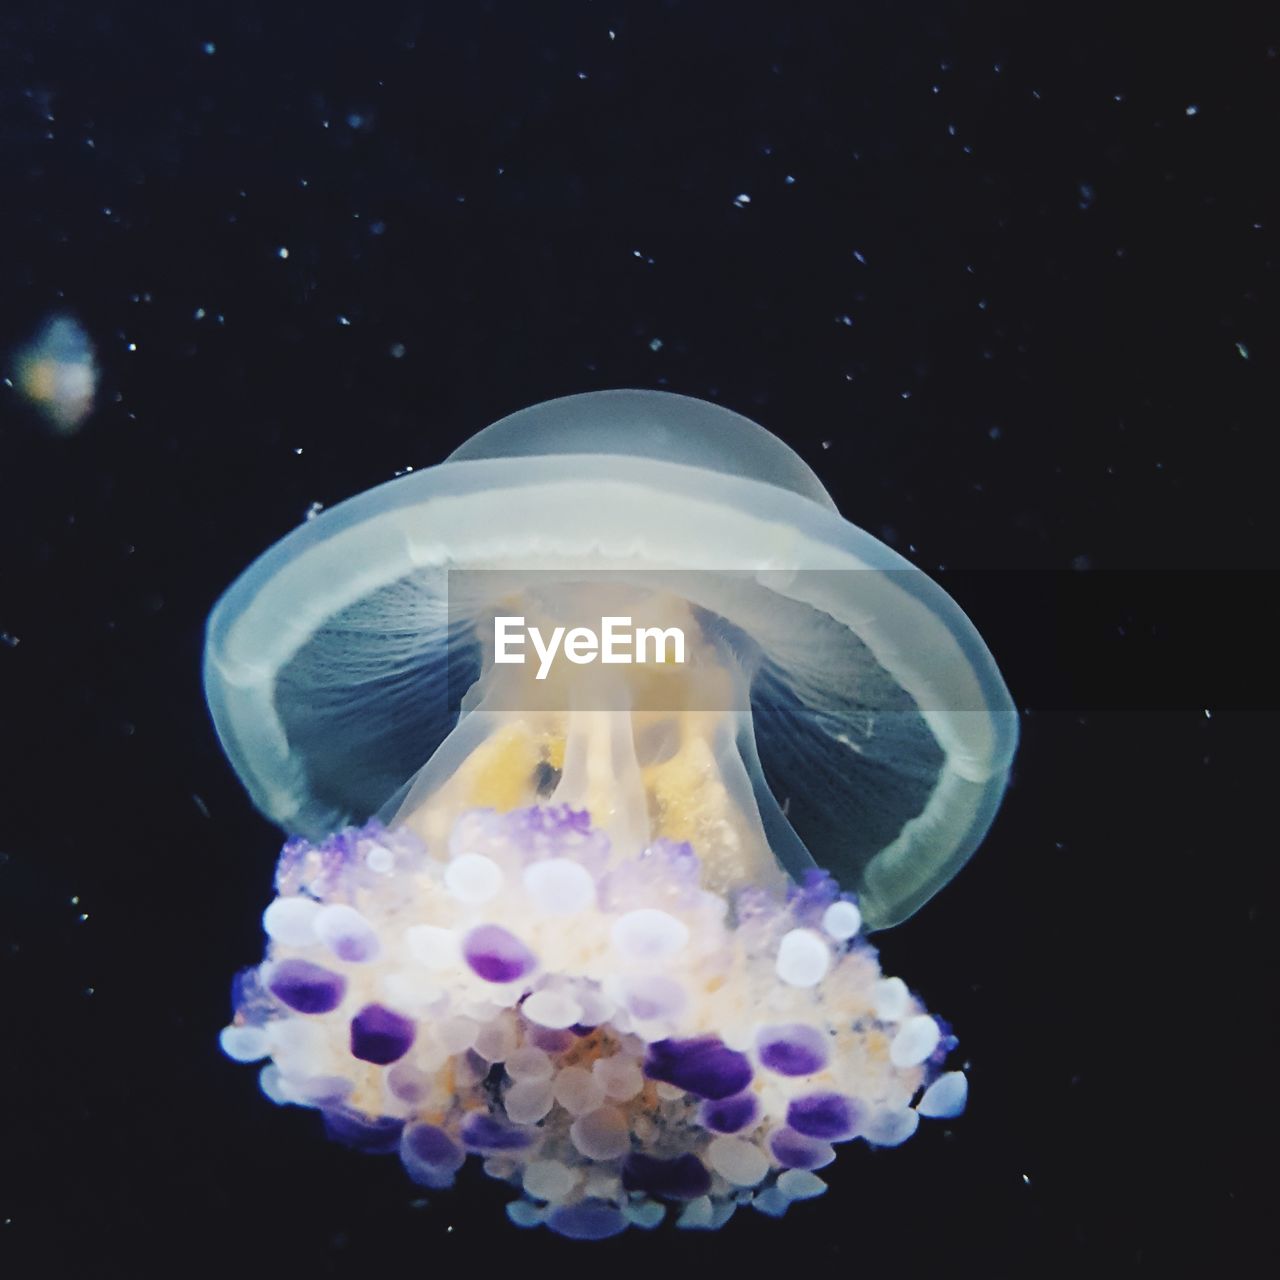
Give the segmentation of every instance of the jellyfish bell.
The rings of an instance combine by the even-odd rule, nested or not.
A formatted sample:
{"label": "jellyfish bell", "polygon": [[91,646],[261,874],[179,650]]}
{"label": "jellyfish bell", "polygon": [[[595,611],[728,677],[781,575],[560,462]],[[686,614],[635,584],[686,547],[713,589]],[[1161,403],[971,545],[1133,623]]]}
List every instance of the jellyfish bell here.
{"label": "jellyfish bell", "polygon": [[[775,436],[722,407],[662,392],[614,391],[566,397],[516,413],[477,434],[437,467],[398,478],[340,504],[294,531],[259,559],[222,598],[209,621],[205,685],[222,744],[261,811],[290,831],[315,836],[386,809],[451,734],[455,737],[426,780],[457,770],[486,737],[495,755],[493,720],[473,714],[492,684],[516,671],[487,664],[473,620],[492,615],[492,599],[450,603],[449,588],[469,568],[468,590],[547,589],[548,579],[636,574],[653,589],[665,574],[706,624],[698,638],[735,649],[733,678],[745,684],[751,725],[734,737],[764,827],[793,874],[811,859],[857,894],[867,923],[883,927],[906,918],[951,878],[981,841],[1000,802],[1016,740],[1016,714],[994,663],[968,619],[937,585],[882,543],[842,519],[812,470]],[[534,802],[537,756],[521,779],[476,778],[476,801]],[[478,684],[460,719],[461,671],[473,671]],[[526,755],[544,750],[531,730]]]}
{"label": "jellyfish bell", "polygon": [[[230,1044],[272,1054],[263,1084],[270,1097],[334,1110],[340,1080],[340,1133],[402,1121],[405,1168],[426,1185],[448,1185],[453,1173],[423,1173],[424,1124],[527,1191],[511,1220],[590,1239],[655,1222],[666,1204],[685,1226],[717,1226],[743,1201],[775,1216],[813,1189],[832,1143],[898,1144],[924,1116],[955,1115],[965,1091],[940,1070],[953,1039],[897,979],[884,979],[863,933],[908,917],[955,874],[988,830],[1005,786],[1017,736],[1014,710],[992,658],[966,617],[935,583],[842,516],[808,465],[766,430],[720,407],[664,392],[616,391],[566,397],[513,414],[474,436],[441,464],[359,494],[292,532],[251,566],[215,606],[206,636],[205,685],[219,739],[257,806],[293,836],[281,855],[262,976],[241,988]],[[488,1064],[506,1063],[500,1091],[482,1089]]]}

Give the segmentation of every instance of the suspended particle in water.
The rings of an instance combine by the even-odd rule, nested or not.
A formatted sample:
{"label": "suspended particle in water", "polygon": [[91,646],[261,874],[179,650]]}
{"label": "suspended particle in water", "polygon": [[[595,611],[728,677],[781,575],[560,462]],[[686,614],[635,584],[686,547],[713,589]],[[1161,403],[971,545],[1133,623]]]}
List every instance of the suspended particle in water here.
{"label": "suspended particle in water", "polygon": [[88,336],[75,320],[66,316],[55,316],[49,319],[30,344],[15,354],[14,382],[21,393],[37,408],[56,431],[68,435],[77,431],[93,410],[98,374],[93,348]]}

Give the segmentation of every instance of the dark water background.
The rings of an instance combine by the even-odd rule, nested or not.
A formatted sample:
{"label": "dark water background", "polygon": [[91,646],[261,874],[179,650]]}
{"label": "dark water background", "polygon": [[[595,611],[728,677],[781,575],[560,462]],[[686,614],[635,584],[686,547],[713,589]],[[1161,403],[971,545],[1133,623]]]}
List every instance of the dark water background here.
{"label": "dark water background", "polygon": [[[1276,429],[1277,20],[1242,4],[1177,18],[1167,7],[988,4],[406,3],[5,7],[0,26],[0,342],[21,342],[55,311],[76,314],[100,347],[100,409],[76,438],[54,439],[8,387],[0,387],[0,735],[5,759],[0,831],[1,1266],[9,1276],[195,1274],[217,1259],[245,1274],[381,1274],[439,1267],[721,1268],[1024,1274],[1235,1263],[1262,1234],[1273,1120],[1262,1050],[1275,1028],[1266,868],[1275,858],[1275,826],[1258,816],[1273,786],[1275,686],[1266,607],[1274,592],[1275,473],[1263,460]],[[392,1158],[361,1157],[323,1142],[315,1114],[272,1107],[216,1047],[232,971],[258,959],[277,834],[252,811],[212,737],[197,676],[205,612],[232,577],[307,512],[443,455],[497,416],[559,394],[616,386],[661,387],[720,401],[778,432],[820,473],[844,513],[941,578],[988,639],[1026,716],[1013,787],[984,849],[939,899],[881,941],[886,961],[956,1025],[973,1084],[969,1113],[892,1151],[845,1150],[825,1198],[774,1222],[746,1212],[716,1236],[662,1230],[584,1246],[506,1224],[503,1188],[475,1173],[425,1207]]]}

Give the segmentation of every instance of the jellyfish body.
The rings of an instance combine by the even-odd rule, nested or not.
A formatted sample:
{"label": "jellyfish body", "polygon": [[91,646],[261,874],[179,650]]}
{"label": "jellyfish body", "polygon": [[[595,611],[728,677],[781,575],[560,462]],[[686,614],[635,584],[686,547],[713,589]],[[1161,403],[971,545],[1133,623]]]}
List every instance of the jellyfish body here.
{"label": "jellyfish body", "polygon": [[[612,391],[539,405],[483,431],[440,467],[392,482],[333,509],[275,546],[232,587],[211,616],[205,670],[209,702],[224,746],[258,806],[294,834],[279,857],[266,960],[238,978],[222,1048],[238,1061],[266,1060],[261,1085],[272,1100],[320,1108],[331,1136],[367,1151],[398,1151],[413,1180],[446,1188],[469,1153],[522,1190],[510,1219],[583,1239],[654,1225],[672,1209],[681,1226],[718,1228],[741,1203],[775,1216],[824,1189],[816,1173],[844,1142],[897,1146],[923,1117],[953,1117],[965,1105],[965,1077],[943,1068],[954,1039],[898,978],[885,978],[863,931],[907,916],[952,876],[987,830],[1005,784],[1017,727],[1000,675],[967,619],[935,585],[839,516],[811,470],[770,434],[721,408],[660,393]],[[688,656],[609,667],[564,664],[543,688],[533,664],[503,664],[494,620],[518,614],[560,624],[586,603],[688,638]]]}

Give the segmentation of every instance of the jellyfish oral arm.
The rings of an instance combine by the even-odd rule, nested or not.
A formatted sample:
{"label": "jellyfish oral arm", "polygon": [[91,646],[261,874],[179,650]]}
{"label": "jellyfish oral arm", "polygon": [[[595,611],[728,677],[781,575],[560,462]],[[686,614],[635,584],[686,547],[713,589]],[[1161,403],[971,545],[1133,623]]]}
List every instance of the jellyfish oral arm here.
{"label": "jellyfish oral arm", "polygon": [[[492,662],[482,671],[467,711],[415,783],[384,817],[391,825],[403,824],[436,848],[463,811],[488,804],[502,809],[542,801],[586,808],[619,849],[637,849],[656,837],[694,841],[718,891],[747,883],[782,884],[784,876],[766,837],[751,784],[736,745],[749,702],[742,673],[722,649],[705,637],[686,604],[662,598],[636,602],[643,622],[658,619],[657,625],[633,627],[631,634],[678,634],[682,643],[662,649],[636,641],[626,662],[545,666],[499,659],[503,645],[526,633],[540,656],[549,647],[544,636],[568,633],[564,624],[530,625],[523,614],[497,614],[492,625]],[[476,624],[485,639],[488,622]]]}
{"label": "jellyfish oral arm", "polygon": [[654,1226],[669,1214],[680,1227],[715,1229],[746,1205],[774,1218],[826,1189],[818,1173],[847,1142],[894,1147],[912,1136],[921,1118],[954,1118],[966,1104],[965,1077],[941,1068],[956,1040],[895,978],[885,978],[861,933],[857,905],[821,873],[777,893],[755,885],[726,896],[707,890],[708,871],[691,845],[657,838],[629,855],[571,805],[464,812],[448,834],[446,859],[435,858],[410,831],[373,825],[341,832],[318,845],[290,841],[277,866],[278,896],[263,915],[270,942],[264,962],[236,978],[235,1017],[220,1037],[223,1051],[238,1062],[261,1062],[261,1088],[273,1102],[319,1109],[330,1137],[369,1154],[398,1152],[410,1179],[435,1192],[449,1188],[469,1154],[519,1193],[507,1208],[511,1222],[586,1240]]}

